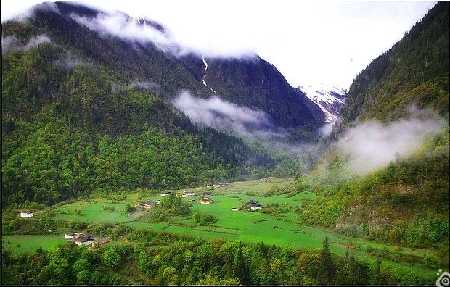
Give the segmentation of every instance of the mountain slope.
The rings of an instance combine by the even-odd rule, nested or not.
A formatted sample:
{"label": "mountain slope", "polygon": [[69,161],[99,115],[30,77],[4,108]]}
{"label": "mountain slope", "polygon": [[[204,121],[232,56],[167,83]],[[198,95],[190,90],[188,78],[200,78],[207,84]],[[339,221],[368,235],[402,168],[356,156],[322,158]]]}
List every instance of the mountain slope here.
{"label": "mountain slope", "polygon": [[448,107],[449,99],[449,2],[438,2],[418,24],[388,51],[373,61],[356,78],[351,86],[338,123],[332,134],[318,146],[318,159],[311,174],[297,181],[298,191],[311,191],[317,194],[317,200],[302,207],[301,220],[312,225],[320,225],[348,235],[367,238],[382,242],[406,246],[437,249],[441,255],[439,263],[448,266],[449,211],[449,111]]}
{"label": "mountain slope", "polygon": [[[213,92],[216,95],[240,106],[245,106],[268,113],[276,124],[286,128],[297,128],[302,126],[311,131],[318,129],[324,122],[324,116],[322,111],[300,91],[291,87],[274,66],[257,56],[251,58],[233,59],[203,59],[201,63],[197,56],[183,57],[183,61],[194,71],[198,79],[202,79]],[[206,63],[207,69],[204,68]]]}
{"label": "mountain slope", "polygon": [[414,105],[421,109],[433,109],[441,115],[448,118],[449,106],[449,22],[449,2],[439,2],[432,10],[405,35],[403,39],[397,43],[389,50],[377,58],[357,76],[349,89],[346,104],[342,111],[342,127],[356,121],[375,119],[385,122],[393,121],[406,115],[409,106]]}

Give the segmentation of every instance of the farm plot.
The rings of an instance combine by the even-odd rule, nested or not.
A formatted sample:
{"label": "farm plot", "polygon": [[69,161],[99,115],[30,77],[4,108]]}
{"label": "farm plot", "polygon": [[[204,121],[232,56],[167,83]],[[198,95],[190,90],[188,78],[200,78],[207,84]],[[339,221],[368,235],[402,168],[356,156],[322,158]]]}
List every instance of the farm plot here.
{"label": "farm plot", "polygon": [[130,220],[126,212],[126,203],[113,203],[108,200],[104,199],[100,199],[93,201],[79,201],[59,207],[55,215],[57,219],[62,219],[78,221],[92,222],[109,223],[113,223],[126,222]]}

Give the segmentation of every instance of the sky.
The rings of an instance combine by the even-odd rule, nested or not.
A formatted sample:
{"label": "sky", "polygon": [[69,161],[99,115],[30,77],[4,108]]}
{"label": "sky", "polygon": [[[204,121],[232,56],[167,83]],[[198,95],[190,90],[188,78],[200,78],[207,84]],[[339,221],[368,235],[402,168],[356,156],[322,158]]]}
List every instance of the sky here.
{"label": "sky", "polygon": [[[374,59],[389,49],[398,41],[435,5],[436,1],[309,1],[287,0],[274,1],[240,0],[219,0],[215,1],[201,0],[120,0],[96,1],[83,0],[78,2],[110,12],[121,11],[135,18],[144,17],[158,22],[167,28],[173,40],[180,44],[207,56],[234,57],[244,54],[255,53],[275,66],[293,87],[304,86],[334,86],[339,88],[348,89],[354,78]],[[34,0],[1,0],[1,22],[20,14],[28,8],[44,1]]]}

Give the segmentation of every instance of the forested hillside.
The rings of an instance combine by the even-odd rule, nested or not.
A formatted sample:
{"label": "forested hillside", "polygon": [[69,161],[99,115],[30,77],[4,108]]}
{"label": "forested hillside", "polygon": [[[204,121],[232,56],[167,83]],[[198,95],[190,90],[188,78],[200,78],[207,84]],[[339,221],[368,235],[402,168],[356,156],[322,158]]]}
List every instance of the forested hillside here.
{"label": "forested hillside", "polygon": [[374,60],[355,79],[349,89],[347,99],[341,115],[344,127],[355,121],[363,121],[375,119],[385,122],[390,122],[406,115],[410,106],[414,105],[421,109],[431,109],[448,119],[449,107],[449,12],[449,2],[439,2],[420,22],[416,23],[408,33],[390,49]]}
{"label": "forested hillside", "polygon": [[270,167],[275,162],[270,157],[248,147],[241,140],[208,128],[198,129],[181,113],[157,96],[139,88],[132,88],[129,83],[118,81],[114,73],[96,65],[79,65],[69,69],[62,66],[67,52],[51,44],[45,43],[29,51],[12,51],[2,57],[2,204],[6,205],[13,202],[33,201],[51,203],[89,193],[96,189],[112,191],[122,188],[146,187],[151,188],[170,188],[212,182],[216,180],[248,175],[247,165]]}

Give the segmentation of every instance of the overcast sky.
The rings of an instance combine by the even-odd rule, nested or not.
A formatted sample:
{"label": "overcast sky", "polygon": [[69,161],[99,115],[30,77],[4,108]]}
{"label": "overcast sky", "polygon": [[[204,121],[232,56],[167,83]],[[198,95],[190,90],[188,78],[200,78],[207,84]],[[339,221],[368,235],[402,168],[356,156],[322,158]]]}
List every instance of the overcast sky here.
{"label": "overcast sky", "polygon": [[[182,44],[208,55],[223,55],[228,56],[251,52],[257,53],[260,57],[273,64],[285,77],[292,86],[318,85],[322,83],[348,89],[355,76],[375,58],[393,46],[418,21],[434,6],[436,2],[424,1],[386,1],[382,2],[368,1],[309,1],[287,0],[272,1],[242,0],[220,0],[215,1],[201,0],[123,0],[93,1],[83,0],[78,2],[104,9],[109,12],[119,10],[135,18],[142,17],[157,21],[167,28],[173,39]],[[1,22],[9,19],[35,4],[44,2],[36,0],[1,0]]]}

